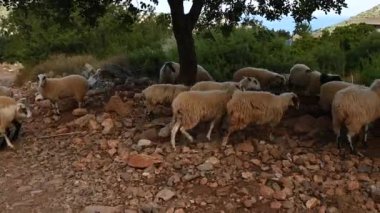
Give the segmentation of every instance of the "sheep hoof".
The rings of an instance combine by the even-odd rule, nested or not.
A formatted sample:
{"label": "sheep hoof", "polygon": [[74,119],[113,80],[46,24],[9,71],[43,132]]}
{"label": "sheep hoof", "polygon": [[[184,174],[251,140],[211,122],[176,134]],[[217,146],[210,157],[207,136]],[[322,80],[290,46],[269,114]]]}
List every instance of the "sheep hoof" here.
{"label": "sheep hoof", "polygon": [[211,137],[212,136],[208,135],[205,137],[209,140],[207,141],[211,141]]}

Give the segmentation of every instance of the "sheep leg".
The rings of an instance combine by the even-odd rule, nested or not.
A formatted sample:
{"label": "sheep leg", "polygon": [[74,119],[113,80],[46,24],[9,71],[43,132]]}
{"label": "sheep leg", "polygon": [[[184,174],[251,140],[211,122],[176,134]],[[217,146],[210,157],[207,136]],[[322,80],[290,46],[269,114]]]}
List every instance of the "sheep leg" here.
{"label": "sheep leg", "polygon": [[59,109],[58,102],[55,102],[54,104],[56,109],[57,115],[60,115],[60,110]]}
{"label": "sheep leg", "polygon": [[364,155],[355,149],[352,142],[352,137],[349,133],[347,136],[349,144],[351,149],[351,153],[353,154],[357,154],[358,156],[363,157]]}
{"label": "sheep leg", "polygon": [[16,120],[15,119],[12,123],[14,124],[15,128],[14,134],[12,135],[11,140],[13,141],[17,139],[18,138],[21,127],[22,126],[21,123]]}
{"label": "sheep leg", "polygon": [[179,123],[181,122],[176,122],[173,126],[171,132],[171,144],[173,149],[176,150],[175,145],[175,138],[177,133],[179,129],[181,124]]}
{"label": "sheep leg", "polygon": [[14,149],[14,147],[11,142],[7,135],[3,133],[0,133],[0,137],[4,137],[6,142],[7,146],[13,149]]}
{"label": "sheep leg", "polygon": [[194,141],[192,136],[186,131],[184,127],[181,127],[180,130],[183,135],[185,135],[186,138],[191,142],[193,142]]}
{"label": "sheep leg", "polygon": [[368,125],[365,125],[364,128],[364,138],[362,144],[363,142],[363,147],[366,148],[368,148],[368,142],[367,144],[368,136]]}
{"label": "sheep leg", "polygon": [[208,140],[211,141],[211,133],[213,129],[215,124],[215,120],[214,120],[210,123],[210,127],[206,137],[207,137]]}

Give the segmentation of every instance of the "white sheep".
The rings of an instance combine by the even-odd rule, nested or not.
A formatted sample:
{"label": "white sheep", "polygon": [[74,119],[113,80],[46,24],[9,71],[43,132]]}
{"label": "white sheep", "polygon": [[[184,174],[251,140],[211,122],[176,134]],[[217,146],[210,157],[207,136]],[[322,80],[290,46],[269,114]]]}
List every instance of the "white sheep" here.
{"label": "white sheep", "polygon": [[0,96],[4,96],[13,97],[13,93],[11,89],[7,87],[3,86],[0,86]]}
{"label": "white sheep", "polygon": [[341,90],[349,86],[352,86],[353,84],[348,82],[340,81],[330,81],[332,82],[328,82],[322,85],[320,89],[320,93],[319,104],[324,111],[329,112],[330,112],[331,108],[331,105],[336,93],[340,90]]}
{"label": "white sheep", "polygon": [[306,88],[307,84],[308,86],[309,78],[309,73],[313,72],[312,71],[307,65],[303,64],[295,64],[290,70],[289,78],[288,83],[289,87],[293,90],[297,88],[297,87]]}
{"label": "white sheep", "polygon": [[333,100],[331,108],[333,120],[333,129],[337,137],[338,148],[341,148],[342,128],[347,128],[347,138],[352,152],[361,155],[361,153],[357,152],[352,143],[352,138],[358,134],[364,127],[364,137],[363,144],[367,147],[367,137],[368,125],[380,117],[380,79],[377,79],[368,87],[357,85],[350,86],[337,92]]}
{"label": "white sheep", "polygon": [[11,142],[11,141],[8,137],[7,133],[9,133],[8,129],[12,123],[16,126],[16,131],[14,137],[17,137],[19,130],[21,126],[21,122],[23,119],[31,117],[31,112],[30,110],[25,103],[22,103],[26,100],[25,99],[21,99],[17,101],[13,98],[5,96],[0,96],[0,137],[4,137],[7,145],[11,148],[15,148],[14,147]]}
{"label": "white sheep", "polygon": [[219,122],[225,114],[226,110],[226,104],[230,99],[233,93],[233,90],[221,90],[199,91],[192,91],[184,92],[180,94],[174,99],[172,104],[173,116],[172,122],[173,124],[171,132],[171,145],[175,151],[175,138],[179,129],[183,135],[184,134],[189,141],[192,142],[194,138],[185,130],[191,129],[196,126],[200,122],[211,122],[210,127],[207,134],[207,139],[211,141],[211,133],[214,127],[215,123]]}
{"label": "white sheep", "polygon": [[[180,70],[180,64],[175,62],[166,62],[161,68],[160,70],[159,81],[160,84],[167,84],[169,83],[174,84],[177,80]],[[196,82],[205,81],[215,81],[212,77],[202,66],[198,65],[197,66]]]}
{"label": "white sheep", "polygon": [[174,99],[175,98],[182,92],[187,91],[190,89],[189,87],[184,85],[178,84],[156,84],[148,87],[142,91],[143,97],[144,95],[146,105],[148,112],[152,112],[153,108],[157,106],[158,105],[170,105]]}
{"label": "white sheep", "polygon": [[70,75],[60,78],[47,78],[45,74],[39,74],[38,77],[39,82],[38,83],[38,93],[44,98],[48,99],[52,102],[53,112],[59,115],[60,114],[58,105],[57,101],[61,98],[68,97],[74,97],[78,103],[78,107],[81,108],[85,97],[88,90],[89,86],[87,79],[80,75]]}
{"label": "white sheep", "polygon": [[238,70],[233,74],[233,81],[237,82],[243,79],[243,77],[255,77],[260,83],[260,85],[262,89],[266,89],[277,88],[285,86],[286,82],[286,80],[284,76],[280,74],[270,71],[266,69],[250,67],[246,67]]}
{"label": "white sheep", "polygon": [[281,120],[286,110],[291,106],[299,107],[299,101],[297,95],[293,93],[283,93],[279,95],[275,95],[271,93],[267,92],[247,91],[244,92],[236,91],[233,95],[231,99],[227,104],[228,131],[226,135],[223,139],[222,146],[226,146],[228,142],[229,136],[234,132],[245,128],[251,124],[261,125],[265,124],[269,124],[270,128],[269,139],[272,140],[272,130]]}
{"label": "white sheep", "polygon": [[256,78],[252,77],[245,77],[239,82],[222,82],[206,81],[202,81],[195,84],[190,90],[195,91],[219,90],[228,89],[234,90],[235,89],[244,90],[242,91],[249,90],[260,90],[260,83]]}

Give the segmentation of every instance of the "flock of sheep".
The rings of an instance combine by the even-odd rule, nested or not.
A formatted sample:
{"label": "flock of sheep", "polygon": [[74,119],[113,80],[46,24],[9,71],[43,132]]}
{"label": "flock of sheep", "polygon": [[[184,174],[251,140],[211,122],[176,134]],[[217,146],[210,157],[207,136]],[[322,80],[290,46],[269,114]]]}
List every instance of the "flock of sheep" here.
{"label": "flock of sheep", "polygon": [[[178,130],[191,142],[195,139],[187,132],[201,122],[211,122],[206,138],[211,141],[211,134],[215,126],[224,130],[222,145],[225,146],[228,142],[230,135],[237,131],[242,130],[251,124],[270,126],[269,140],[273,139],[272,130],[281,120],[285,112],[291,107],[298,108],[300,103],[297,95],[320,96],[319,104],[324,111],[332,113],[333,129],[337,137],[339,148],[343,139],[347,139],[352,152],[361,155],[352,144],[353,137],[364,131],[363,143],[366,144],[367,138],[368,125],[375,120],[380,117],[380,80],[375,80],[370,87],[344,82],[338,75],[324,74],[313,70],[303,64],[297,64],[292,67],[289,74],[279,74],[265,69],[248,67],[237,70],[233,76],[233,81],[221,82],[216,82],[204,68],[198,65],[196,80],[196,84],[191,87],[176,83],[180,68],[179,64],[174,62],[166,62],[161,68],[159,76],[159,83],[150,86],[142,91],[147,112],[151,113],[158,107],[171,107],[173,117],[170,124],[171,132],[171,145],[175,150],[175,140]],[[82,107],[85,96],[89,89],[89,81],[81,75],[71,75],[60,78],[49,78],[44,74],[39,74],[38,79],[38,96],[35,100],[50,99],[54,114],[60,114],[57,102],[61,98],[71,96],[78,102],[78,108]],[[28,106],[23,99],[16,101],[9,89],[0,86],[0,137],[5,138],[7,145],[12,148],[11,140],[15,139],[21,126],[21,120],[31,116]],[[17,128],[12,137],[9,128],[13,124]]]}

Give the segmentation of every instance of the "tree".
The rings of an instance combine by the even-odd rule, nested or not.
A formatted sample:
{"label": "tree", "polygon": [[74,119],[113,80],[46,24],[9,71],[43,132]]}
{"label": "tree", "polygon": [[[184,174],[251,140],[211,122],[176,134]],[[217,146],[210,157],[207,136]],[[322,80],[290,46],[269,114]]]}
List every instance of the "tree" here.
{"label": "tree", "polygon": [[[190,85],[195,82],[196,70],[197,63],[194,40],[192,34],[200,16],[200,25],[212,25],[221,24],[226,26],[237,25],[243,18],[246,22],[248,18],[254,18],[253,15],[259,15],[264,17],[269,20],[274,20],[279,19],[284,15],[291,15],[297,23],[304,21],[311,21],[313,12],[320,9],[326,13],[334,9],[339,15],[342,9],[347,6],[344,0],[317,1],[313,0],[311,1],[297,0],[291,1],[275,0],[271,1],[259,0],[194,0],[189,13],[184,14],[183,0],[167,0],[170,6],[172,19],[173,31],[176,39],[181,69],[179,76],[178,81]],[[203,8],[203,15],[201,13]]]}
{"label": "tree", "polygon": [[[178,81],[190,85],[194,83],[196,74],[197,61],[193,36],[193,32],[197,25],[200,27],[205,26],[221,25],[228,29],[234,29],[230,26],[238,25],[242,20],[253,19],[255,15],[262,16],[269,20],[275,20],[279,19],[284,15],[291,15],[297,23],[304,21],[310,21],[312,18],[312,13],[317,10],[321,10],[327,13],[333,9],[339,14],[346,5],[345,0],[331,0],[327,1],[307,0],[295,0],[291,1],[275,0],[265,1],[267,0],[192,0],[193,4],[189,12],[185,14],[184,8],[183,4],[184,0],[167,0],[170,6],[173,31],[176,39],[181,69]],[[60,6],[64,5],[65,8],[78,7],[83,15],[87,19],[89,24],[94,24],[97,17],[103,13],[106,5],[111,3],[122,4],[129,8],[132,13],[137,10],[132,5],[132,0],[92,0],[91,2],[86,0],[70,0],[65,2],[71,2],[75,4],[63,3],[59,3]],[[59,2],[52,0],[0,0],[0,4],[9,7],[24,8],[31,4],[38,2]],[[141,9],[151,10],[151,5],[140,2]],[[159,0],[148,0],[152,3],[157,4]]]}

